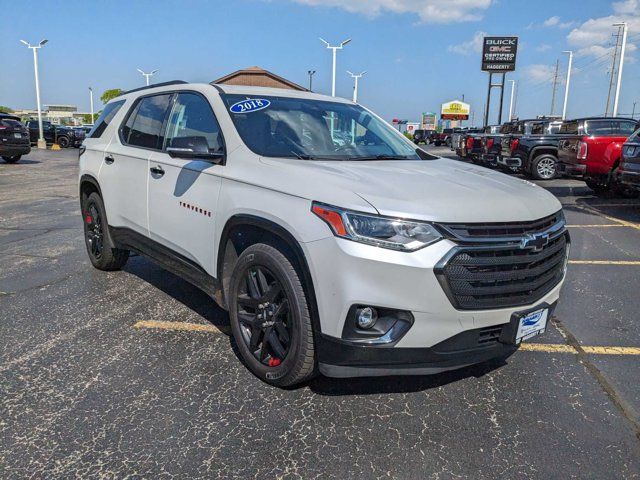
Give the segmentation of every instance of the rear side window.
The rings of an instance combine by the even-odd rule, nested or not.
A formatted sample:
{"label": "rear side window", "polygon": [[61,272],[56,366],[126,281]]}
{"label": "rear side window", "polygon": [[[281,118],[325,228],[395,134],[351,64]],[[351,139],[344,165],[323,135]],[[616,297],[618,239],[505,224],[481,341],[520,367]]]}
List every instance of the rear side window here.
{"label": "rear side window", "polygon": [[172,94],[162,94],[142,98],[138,103],[129,117],[122,132],[124,142],[131,146],[153,149],[161,149],[164,142],[163,127],[164,122],[170,102]]}
{"label": "rear side window", "polygon": [[587,122],[587,134],[598,136],[628,136],[632,134],[635,128],[636,123],[632,121],[612,120],[591,120]]}
{"label": "rear side window", "polygon": [[9,128],[22,127],[22,124],[17,120],[6,118],[2,119],[0,119],[0,125]]}
{"label": "rear side window", "polygon": [[560,133],[565,134],[578,134],[578,122],[576,121],[571,121],[567,122],[564,122],[560,128]]}
{"label": "rear side window", "polygon": [[92,128],[88,135],[88,138],[100,138],[103,133],[114,117],[120,109],[125,102],[125,100],[119,100],[121,101],[111,102],[107,104]]}
{"label": "rear side window", "polygon": [[185,148],[191,142],[206,142],[210,153],[222,153],[224,149],[221,129],[207,100],[198,94],[190,93],[179,93],[173,105],[169,119],[164,147],[172,147]]}

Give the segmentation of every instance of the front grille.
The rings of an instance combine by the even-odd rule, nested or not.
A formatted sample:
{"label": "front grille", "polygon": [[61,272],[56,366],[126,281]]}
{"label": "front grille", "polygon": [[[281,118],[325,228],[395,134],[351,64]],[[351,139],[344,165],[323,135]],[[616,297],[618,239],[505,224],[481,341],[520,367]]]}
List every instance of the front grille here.
{"label": "front grille", "polygon": [[489,246],[459,246],[436,269],[437,276],[454,306],[462,310],[477,310],[512,307],[528,305],[536,302],[549,292],[562,280],[568,242],[568,234],[562,229],[543,247],[537,251],[531,248],[521,248],[520,243],[496,244]]}
{"label": "front grille", "polygon": [[475,242],[484,239],[489,239],[493,241],[497,238],[504,240],[502,237],[521,237],[528,234],[536,234],[544,232],[553,226],[563,221],[563,215],[561,210],[556,213],[540,220],[525,222],[486,223],[484,224],[460,224],[462,223],[442,224],[441,226],[457,239],[468,242]]}

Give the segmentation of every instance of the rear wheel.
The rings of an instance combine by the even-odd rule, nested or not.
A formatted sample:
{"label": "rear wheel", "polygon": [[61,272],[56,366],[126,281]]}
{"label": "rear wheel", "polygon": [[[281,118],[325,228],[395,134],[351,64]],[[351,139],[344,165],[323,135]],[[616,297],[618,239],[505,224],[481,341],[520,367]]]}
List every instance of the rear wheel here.
{"label": "rear wheel", "polygon": [[268,383],[281,387],[297,384],[311,377],[315,368],[315,354],[312,328],[308,304],[300,278],[290,261],[277,248],[264,244],[255,244],[243,251],[234,268],[230,281],[229,302],[230,320],[234,338],[243,361],[254,374]]}
{"label": "rear wheel", "polygon": [[91,262],[94,267],[98,269],[108,271],[121,269],[127,262],[129,254],[128,250],[116,248],[114,243],[110,236],[103,202],[99,194],[93,191],[83,202],[82,209],[86,248]]}
{"label": "rear wheel", "polygon": [[17,155],[13,156],[2,156],[3,160],[7,163],[13,164],[18,162],[21,158],[21,155]]}
{"label": "rear wheel", "polygon": [[557,160],[555,156],[548,154],[538,155],[532,162],[531,169],[531,174],[534,179],[541,180],[550,180],[556,177],[557,173]]}

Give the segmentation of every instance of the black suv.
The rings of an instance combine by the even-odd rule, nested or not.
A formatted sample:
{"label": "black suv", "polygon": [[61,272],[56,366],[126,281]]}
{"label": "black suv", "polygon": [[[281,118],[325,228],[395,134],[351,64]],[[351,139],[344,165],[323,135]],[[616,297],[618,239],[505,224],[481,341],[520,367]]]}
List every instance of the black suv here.
{"label": "black suv", "polygon": [[[82,143],[86,135],[84,129],[77,127],[70,127],[55,125],[48,121],[43,121],[43,136],[47,144],[57,143],[61,148],[74,147],[78,148]],[[31,120],[26,123],[30,136],[30,142],[36,145],[39,135],[38,120]]]}
{"label": "black suv", "polygon": [[436,130],[427,130],[419,129],[414,131],[413,140],[416,145],[422,143],[429,144],[433,142],[433,135],[437,133]]}
{"label": "black suv", "polygon": [[26,155],[30,152],[29,133],[24,125],[20,121],[19,117],[6,114],[0,114],[0,156],[8,163],[15,163],[19,161],[22,155]]}

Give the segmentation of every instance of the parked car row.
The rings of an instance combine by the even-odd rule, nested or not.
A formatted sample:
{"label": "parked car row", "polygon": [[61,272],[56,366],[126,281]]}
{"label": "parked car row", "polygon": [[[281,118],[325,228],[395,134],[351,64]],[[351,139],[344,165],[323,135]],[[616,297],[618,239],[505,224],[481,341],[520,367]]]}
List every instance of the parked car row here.
{"label": "parked car row", "polygon": [[[31,145],[36,145],[39,137],[39,128],[38,121],[34,120],[28,121],[24,124],[20,122],[20,117],[8,114],[0,114],[0,155],[6,163],[17,163],[23,155],[30,153]],[[73,147],[79,148],[88,133],[86,127],[67,127],[53,124],[49,121],[42,121],[43,136],[47,144],[57,144],[63,148]]]}
{"label": "parked car row", "polygon": [[[488,126],[481,130],[469,129],[461,133],[451,146],[459,156],[490,168],[498,168],[506,171],[520,173],[537,180],[550,180],[560,175],[583,179],[588,186],[598,193],[609,192],[627,195],[633,187],[636,191],[640,182],[640,140],[635,133],[640,125],[636,120],[624,118],[590,117],[562,121],[555,117],[531,119],[515,120],[499,125]],[[628,138],[628,148],[622,148]]]}

